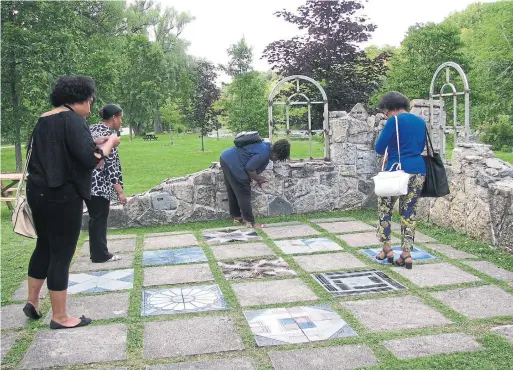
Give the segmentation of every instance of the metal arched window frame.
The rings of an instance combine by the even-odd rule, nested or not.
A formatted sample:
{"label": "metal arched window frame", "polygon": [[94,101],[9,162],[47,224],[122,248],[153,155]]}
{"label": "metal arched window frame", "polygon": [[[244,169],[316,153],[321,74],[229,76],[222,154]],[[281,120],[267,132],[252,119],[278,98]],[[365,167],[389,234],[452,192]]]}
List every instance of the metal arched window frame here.
{"label": "metal arched window frame", "polygon": [[[274,130],[273,113],[273,109],[274,105],[285,105],[286,109],[286,119],[287,137],[290,131],[289,110],[291,105],[307,105],[308,109],[308,125],[309,141],[310,159],[313,159],[312,154],[312,138],[311,115],[311,104],[324,104],[323,119],[324,151],[324,160],[330,160],[329,145],[329,132],[328,109],[328,101],[326,93],[320,84],[312,78],[301,75],[294,75],[282,79],[275,85],[268,98],[268,114],[269,138],[272,143]],[[304,80],[315,85],[322,95],[323,101],[312,101],[304,94],[299,92],[299,84],[300,80]],[[284,84],[291,81],[296,81],[296,93],[293,94],[285,101],[274,102],[274,98],[279,88]],[[306,100],[304,101],[292,101],[290,100],[296,96],[300,96]]]}
{"label": "metal arched window frame", "polygon": [[[453,124],[455,145],[459,137],[463,136],[463,141],[468,142],[470,133],[470,89],[467,77],[461,66],[454,62],[446,62],[439,66],[433,76],[430,87],[429,98],[429,112],[430,126],[433,126],[434,114],[434,99],[437,98],[441,100],[445,97],[453,97]],[[439,151],[441,155],[445,160],[446,144],[446,139],[445,134],[447,126],[445,122],[441,122],[439,129],[439,134],[441,139]],[[465,102],[464,125],[458,125],[457,118],[458,97],[464,95]],[[464,91],[458,91],[454,85],[450,80],[450,74],[451,68],[457,71],[463,82],[464,86]],[[445,68],[446,80],[440,90],[440,92],[435,94],[435,84],[438,77]],[[443,92],[448,86],[452,90],[449,92]],[[463,131],[463,135],[459,135],[460,131]]]}

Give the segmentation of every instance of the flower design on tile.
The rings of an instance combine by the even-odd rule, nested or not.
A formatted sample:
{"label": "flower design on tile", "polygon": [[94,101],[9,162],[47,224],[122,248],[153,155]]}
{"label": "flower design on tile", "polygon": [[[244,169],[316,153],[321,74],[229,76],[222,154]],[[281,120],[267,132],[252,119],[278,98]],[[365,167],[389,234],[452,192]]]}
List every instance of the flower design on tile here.
{"label": "flower design on tile", "polygon": [[196,312],[227,309],[228,307],[220,290],[217,285],[209,285],[205,286],[199,286],[184,288],[177,288],[154,290],[147,290],[143,292],[143,316],[154,315],[182,313],[189,312]]}

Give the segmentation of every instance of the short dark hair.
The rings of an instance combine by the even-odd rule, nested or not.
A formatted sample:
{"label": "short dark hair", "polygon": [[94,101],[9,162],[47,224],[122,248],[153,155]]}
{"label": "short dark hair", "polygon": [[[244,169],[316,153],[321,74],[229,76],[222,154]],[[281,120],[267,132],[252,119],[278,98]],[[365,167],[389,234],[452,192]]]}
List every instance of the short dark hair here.
{"label": "short dark hair", "polygon": [[95,90],[95,84],[93,78],[86,76],[60,76],[56,82],[51,93],[50,98],[51,104],[56,107],[67,104],[81,103],[92,97],[94,100]]}
{"label": "short dark hair", "polygon": [[106,104],[99,110],[99,114],[101,118],[107,120],[114,116],[118,116],[123,112],[120,106],[115,104]]}
{"label": "short dark hair", "polygon": [[281,161],[287,160],[290,156],[290,144],[286,139],[282,139],[277,141],[272,145],[272,150],[276,155],[277,159]]}
{"label": "short dark hair", "polygon": [[408,98],[402,94],[398,92],[389,92],[383,96],[380,100],[377,106],[378,110],[384,110],[393,111],[402,109],[406,110],[410,110],[410,102]]}

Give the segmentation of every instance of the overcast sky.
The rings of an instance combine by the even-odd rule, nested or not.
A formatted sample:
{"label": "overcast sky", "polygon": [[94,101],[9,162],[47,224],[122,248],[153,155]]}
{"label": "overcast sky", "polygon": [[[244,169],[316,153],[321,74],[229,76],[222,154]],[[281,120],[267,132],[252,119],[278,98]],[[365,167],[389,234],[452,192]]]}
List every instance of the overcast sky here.
{"label": "overcast sky", "polygon": [[[172,6],[179,11],[187,11],[196,18],[192,23],[188,25],[181,36],[190,42],[189,52],[193,55],[206,58],[212,62],[225,64],[228,59],[226,50],[244,35],[249,45],[253,47],[255,70],[267,70],[269,66],[266,61],[260,58],[263,50],[270,42],[295,36],[299,33],[296,27],[273,15],[276,11],[284,9],[294,11],[301,5],[305,4],[307,0],[158,0],[161,4]],[[409,26],[421,22],[439,22],[452,12],[463,10],[470,4],[478,1],[471,0],[368,0],[364,12],[377,27],[370,43],[381,46],[387,44],[398,46],[402,40]],[[480,2],[493,2],[493,0],[484,0]]]}

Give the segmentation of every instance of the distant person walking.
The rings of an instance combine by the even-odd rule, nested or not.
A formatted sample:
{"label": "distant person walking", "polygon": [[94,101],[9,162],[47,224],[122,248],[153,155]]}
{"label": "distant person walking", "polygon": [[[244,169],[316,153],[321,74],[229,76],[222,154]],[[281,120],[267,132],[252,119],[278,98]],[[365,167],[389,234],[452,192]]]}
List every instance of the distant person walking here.
{"label": "distant person walking", "polygon": [[[414,245],[416,221],[416,211],[418,200],[422,192],[426,173],[426,166],[421,154],[426,146],[426,122],[421,118],[408,112],[410,105],[408,98],[398,92],[389,92],[382,97],[378,105],[378,109],[382,110],[388,119],[375,145],[375,151],[382,156],[387,151],[388,158],[384,158],[387,162],[386,170],[391,170],[392,166],[400,162],[403,171],[410,175],[407,194],[399,197],[378,197],[379,222],[378,229],[378,237],[383,246],[383,250],[375,257],[379,260],[387,259],[390,263],[394,261],[394,254],[391,243],[391,221],[394,204],[399,198],[399,209],[401,222],[402,252],[400,257],[393,263],[398,266],[404,266],[408,269],[412,268],[411,251]],[[396,130],[396,118],[399,130]],[[399,148],[396,144],[399,139]],[[394,172],[398,167],[394,167]]]}
{"label": "distant person walking", "polygon": [[[91,198],[85,200],[88,209],[89,217],[88,231],[89,235],[90,257],[93,263],[99,263],[117,261],[122,258],[109,252],[107,242],[107,224],[110,208],[110,204],[111,200],[118,200],[122,204],[126,204],[127,198],[123,191],[123,186],[121,165],[118,150],[114,148],[102,166],[93,171],[91,190]],[[108,104],[99,110],[99,114],[102,119],[100,123],[90,126],[91,135],[94,139],[117,134],[116,132],[121,129],[123,117],[123,111],[117,104]]]}
{"label": "distant person walking", "polygon": [[251,201],[251,180],[255,181],[260,188],[267,181],[264,177],[260,175],[268,165],[270,160],[275,161],[284,161],[290,157],[290,144],[287,140],[283,139],[272,144],[269,142],[262,142],[249,144],[242,147],[235,146],[227,149],[221,154],[220,161],[228,196],[230,214],[234,220],[234,224],[245,221],[248,227],[261,228],[266,225],[256,223],[253,215]]}
{"label": "distant person walking", "polygon": [[88,325],[92,320],[83,316],[79,318],[68,316],[66,303],[70,264],[75,251],[82,223],[83,201],[90,199],[92,170],[103,163],[102,162],[120,142],[117,136],[104,137],[93,140],[85,119],[90,113],[90,108],[94,101],[95,85],[91,78],[83,76],[68,76],[59,78],[51,94],[51,103],[56,108],[41,115],[32,132],[31,141],[32,152],[28,166],[27,200],[32,212],[34,224],[37,234],[36,246],[29,263],[28,274],[28,299],[23,311],[28,318],[37,319],[42,317],[39,307],[39,293],[46,278],[52,307],[52,318],[50,324],[51,329],[64,329]]}

